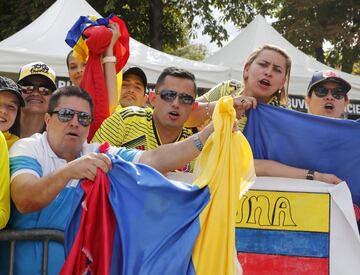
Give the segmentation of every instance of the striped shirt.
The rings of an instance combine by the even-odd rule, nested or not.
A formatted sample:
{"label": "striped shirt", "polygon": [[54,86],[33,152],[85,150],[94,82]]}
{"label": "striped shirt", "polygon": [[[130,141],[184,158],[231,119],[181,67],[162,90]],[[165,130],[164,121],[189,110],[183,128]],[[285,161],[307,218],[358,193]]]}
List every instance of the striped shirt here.
{"label": "striped shirt", "polygon": [[[142,150],[149,150],[154,149],[163,144],[162,143],[156,128],[153,118],[153,111],[150,107],[145,109],[140,107],[130,106],[117,111],[104,121],[93,137],[92,142],[100,142],[108,141],[112,146],[131,148]],[[193,130],[189,128],[182,128],[182,129],[177,138],[172,142],[175,142],[186,139],[193,134]],[[188,165],[177,170],[188,172],[192,170],[192,165],[188,164]]]}
{"label": "striped shirt", "polygon": [[[229,81],[224,81],[215,86],[202,96],[209,102],[219,100],[221,97],[230,95],[234,95],[239,96],[243,93],[244,89],[244,86],[240,81],[236,80],[227,80]],[[290,107],[282,103],[275,94],[274,94],[267,103],[268,104],[273,106],[277,106],[285,108],[290,108]],[[247,118],[244,114],[238,121],[238,127],[240,131],[243,131],[247,122]]]}

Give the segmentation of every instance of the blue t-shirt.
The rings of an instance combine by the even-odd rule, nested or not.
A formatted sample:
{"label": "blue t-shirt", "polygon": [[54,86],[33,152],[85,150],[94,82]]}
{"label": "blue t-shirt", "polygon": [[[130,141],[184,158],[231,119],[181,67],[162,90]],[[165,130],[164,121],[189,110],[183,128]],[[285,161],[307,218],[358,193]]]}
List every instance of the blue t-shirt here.
{"label": "blue t-shirt", "polygon": [[[58,169],[66,164],[66,160],[60,158],[54,153],[49,144],[47,138],[47,132],[40,134],[35,134],[29,138],[21,139],[13,145],[10,151],[10,159],[11,181],[18,175],[26,173],[32,174],[40,178]],[[38,211],[26,214],[21,214],[13,205],[12,209],[9,227],[13,229],[34,229],[39,228],[56,229],[64,231],[67,224],[73,203],[73,199],[75,188],[80,180],[70,180],[67,185],[48,206]],[[42,252],[43,254],[42,242],[34,241],[28,241],[26,242],[16,242],[15,255],[14,274],[41,274]],[[49,242],[48,265],[48,274],[58,274],[65,260],[64,246],[56,242]],[[141,154],[141,151],[122,148],[110,147],[108,152],[119,156],[126,161],[137,162]],[[84,143],[81,153],[82,156],[98,150],[99,143],[94,143],[90,144]]]}

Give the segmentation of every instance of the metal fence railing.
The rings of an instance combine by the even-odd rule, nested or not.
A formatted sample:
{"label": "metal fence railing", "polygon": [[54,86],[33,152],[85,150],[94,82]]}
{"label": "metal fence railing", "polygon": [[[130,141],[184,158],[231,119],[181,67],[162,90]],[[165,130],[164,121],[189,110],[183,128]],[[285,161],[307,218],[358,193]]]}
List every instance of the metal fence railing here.
{"label": "metal fence railing", "polygon": [[42,275],[47,275],[48,251],[49,241],[56,241],[62,244],[64,243],[64,232],[59,230],[39,229],[32,229],[28,230],[0,230],[0,241],[5,241],[10,243],[9,260],[9,275],[12,275],[14,271],[14,261],[15,241],[42,241],[43,243],[42,271]]}

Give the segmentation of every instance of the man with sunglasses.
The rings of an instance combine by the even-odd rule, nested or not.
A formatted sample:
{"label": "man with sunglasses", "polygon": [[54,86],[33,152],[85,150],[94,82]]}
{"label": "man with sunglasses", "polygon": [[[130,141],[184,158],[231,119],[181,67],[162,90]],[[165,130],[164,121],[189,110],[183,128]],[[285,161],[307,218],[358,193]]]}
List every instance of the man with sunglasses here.
{"label": "man with sunglasses", "polygon": [[52,93],[56,89],[56,85],[55,81],[56,77],[54,70],[46,64],[40,61],[37,61],[23,66],[20,71],[18,82],[20,86],[25,105],[22,109],[20,120],[20,138],[28,137],[35,133],[42,133],[45,129],[44,116],[47,111],[49,99]]}
{"label": "man with sunglasses", "polygon": [[[94,136],[93,141],[98,142],[108,141],[111,145],[118,146],[123,146],[127,148],[134,148],[142,150],[151,150],[163,144],[167,144],[180,141],[194,134],[191,128],[185,128],[184,125],[190,114],[197,106],[195,101],[196,95],[196,89],[195,78],[193,74],[185,70],[173,67],[164,68],[156,83],[155,92],[150,93],[149,100],[154,110],[149,108],[129,107],[118,111],[105,120]],[[178,167],[178,170],[189,172],[192,168],[189,163],[183,167]]]}
{"label": "man with sunglasses", "polygon": [[[12,212],[9,228],[20,229],[46,228],[64,230],[70,215],[74,192],[79,180],[85,178],[94,180],[98,168],[106,172],[111,168],[110,158],[104,154],[98,153],[99,143],[86,144],[86,140],[93,113],[93,104],[89,95],[79,87],[70,86],[59,89],[53,93],[50,100],[47,114],[45,116],[46,132],[22,139],[13,145],[10,152],[11,174],[11,196],[16,207]],[[213,126],[209,125],[196,135],[196,138],[190,138],[178,143],[166,145],[151,151],[142,151],[110,146],[108,152],[117,155],[126,161],[144,163],[164,173],[171,171],[197,157],[204,143],[213,131]],[[15,274],[40,274],[41,266],[42,242],[17,242],[15,252]],[[57,243],[50,242],[49,247],[49,274],[58,274],[65,259],[63,246]]]}
{"label": "man with sunglasses", "polygon": [[308,107],[309,113],[324,116],[337,118],[341,118],[349,102],[347,94],[351,88],[351,85],[333,71],[319,71],[314,73],[310,82],[308,88],[307,96],[305,100]]}

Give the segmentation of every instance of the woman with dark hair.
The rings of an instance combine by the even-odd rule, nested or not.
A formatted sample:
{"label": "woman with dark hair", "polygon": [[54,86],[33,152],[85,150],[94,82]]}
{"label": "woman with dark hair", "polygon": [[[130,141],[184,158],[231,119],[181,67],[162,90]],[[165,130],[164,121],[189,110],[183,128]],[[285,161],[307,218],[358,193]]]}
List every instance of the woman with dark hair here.
{"label": "woman with dark hair", "polygon": [[24,107],[25,104],[18,86],[14,81],[6,77],[0,76],[0,129],[4,136],[6,140],[9,149],[13,143],[19,139],[19,127],[20,119],[21,107]]}

